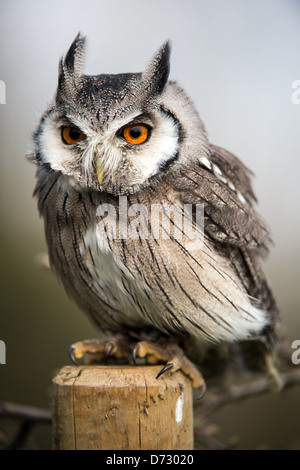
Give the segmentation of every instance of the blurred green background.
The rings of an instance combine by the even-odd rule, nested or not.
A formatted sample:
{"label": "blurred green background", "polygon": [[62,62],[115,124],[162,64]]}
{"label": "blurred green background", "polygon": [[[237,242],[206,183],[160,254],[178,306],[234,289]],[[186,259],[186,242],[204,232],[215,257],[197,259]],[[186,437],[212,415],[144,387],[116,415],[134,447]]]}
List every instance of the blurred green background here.
{"label": "blurred green background", "polygon": [[[266,267],[282,312],[289,342],[300,338],[299,295],[299,242],[300,106],[292,103],[292,82],[300,79],[300,2],[296,0],[185,0],[152,0],[145,4],[136,0],[84,0],[54,0],[50,2],[34,0],[0,0],[0,79],[6,83],[6,104],[0,104],[0,198],[1,216],[0,245],[1,267],[1,300],[0,339],[6,342],[8,364],[0,366],[0,399],[36,406],[48,406],[51,379],[56,370],[70,361],[67,354],[69,345],[77,340],[98,336],[87,319],[68,298],[51,273],[39,266],[37,259],[46,249],[42,224],[32,197],[35,169],[25,158],[26,152],[32,148],[31,137],[40,115],[53,96],[56,88],[58,60],[66,51],[79,30],[88,36],[88,52],[86,72],[91,74],[141,71],[153,53],[165,39],[171,38],[173,43],[171,77],[179,82],[191,96],[206,126],[211,141],[235,153],[253,170],[256,176],[254,184],[261,212],[271,228],[275,244]],[[213,416],[213,421],[221,427],[220,437],[225,440],[233,435],[241,436],[240,448],[252,449],[264,445],[277,449],[300,449],[300,417],[299,386],[278,395],[269,395],[227,407]],[[40,448],[50,448],[50,429],[43,425],[34,434]]]}

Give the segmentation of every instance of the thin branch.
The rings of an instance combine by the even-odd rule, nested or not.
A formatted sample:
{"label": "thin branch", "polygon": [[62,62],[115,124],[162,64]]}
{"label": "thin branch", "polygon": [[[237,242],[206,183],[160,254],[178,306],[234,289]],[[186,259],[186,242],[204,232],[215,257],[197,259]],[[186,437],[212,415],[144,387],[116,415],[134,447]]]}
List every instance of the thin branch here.
{"label": "thin branch", "polygon": [[19,423],[19,428],[11,443],[7,442],[4,448],[7,450],[14,450],[24,448],[24,446],[27,441],[33,427],[37,424],[50,424],[52,420],[51,413],[50,409],[39,408],[30,406],[22,405],[10,402],[0,402],[0,417],[6,417],[15,420]]}
{"label": "thin branch", "polygon": [[[214,411],[222,407],[227,404],[251,397],[258,396],[262,394],[270,392],[270,382],[267,377],[260,377],[260,378],[243,383],[242,384],[229,386],[222,390],[208,392],[201,402],[195,404],[195,409],[201,418],[205,418]],[[280,373],[282,381],[282,386],[281,391],[282,391],[294,385],[300,384],[300,367],[298,368],[293,367],[289,370]]]}
{"label": "thin branch", "polygon": [[0,416],[13,418],[18,419],[24,421],[29,421],[35,423],[51,423],[52,418],[51,417],[51,411],[48,409],[34,407],[30,406],[22,405],[10,402],[0,402]]}

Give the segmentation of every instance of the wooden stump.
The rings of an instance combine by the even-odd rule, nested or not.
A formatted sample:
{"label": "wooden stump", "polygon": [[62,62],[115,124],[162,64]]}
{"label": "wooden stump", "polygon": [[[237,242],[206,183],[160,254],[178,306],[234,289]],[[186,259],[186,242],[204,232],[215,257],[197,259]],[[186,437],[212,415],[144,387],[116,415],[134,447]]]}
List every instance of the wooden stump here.
{"label": "wooden stump", "polygon": [[166,373],[155,379],[162,366],[65,366],[53,380],[53,449],[60,450],[193,450],[193,424],[192,391],[191,381],[179,371],[173,375]]}

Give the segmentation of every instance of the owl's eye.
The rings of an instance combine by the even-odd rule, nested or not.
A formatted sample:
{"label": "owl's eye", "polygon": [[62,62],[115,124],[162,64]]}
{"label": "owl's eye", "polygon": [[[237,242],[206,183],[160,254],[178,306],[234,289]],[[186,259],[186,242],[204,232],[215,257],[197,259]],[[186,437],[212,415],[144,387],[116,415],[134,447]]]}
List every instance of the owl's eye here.
{"label": "owl's eye", "polygon": [[62,139],[64,143],[68,145],[72,145],[84,139],[85,138],[85,134],[76,127],[72,126],[67,126],[62,128]]}
{"label": "owl's eye", "polygon": [[149,137],[150,133],[150,127],[146,125],[142,124],[131,124],[133,125],[129,125],[124,128],[121,135],[125,138],[125,140],[131,144],[137,145],[146,142]]}

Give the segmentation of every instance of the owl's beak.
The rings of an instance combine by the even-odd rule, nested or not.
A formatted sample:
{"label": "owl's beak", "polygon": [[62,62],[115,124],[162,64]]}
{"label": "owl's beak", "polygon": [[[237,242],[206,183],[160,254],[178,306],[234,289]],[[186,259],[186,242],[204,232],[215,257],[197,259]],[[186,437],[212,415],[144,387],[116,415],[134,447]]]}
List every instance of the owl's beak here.
{"label": "owl's beak", "polygon": [[101,150],[97,153],[96,166],[97,178],[100,185],[102,184],[103,180],[104,171],[102,159],[104,152],[105,151]]}

